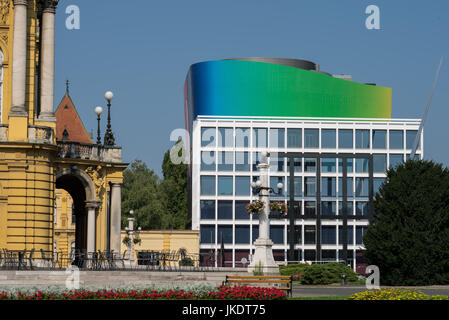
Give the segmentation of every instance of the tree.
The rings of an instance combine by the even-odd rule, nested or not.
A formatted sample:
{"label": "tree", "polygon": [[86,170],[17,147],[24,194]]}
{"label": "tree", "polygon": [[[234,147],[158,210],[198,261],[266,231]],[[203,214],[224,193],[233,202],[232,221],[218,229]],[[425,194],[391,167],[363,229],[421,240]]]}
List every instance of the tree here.
{"label": "tree", "polygon": [[447,247],[449,240],[449,170],[431,161],[410,160],[405,163],[387,171],[387,180],[380,188],[374,203],[376,215],[371,223],[363,240],[366,250],[365,254],[368,262],[379,267],[381,283],[387,285],[420,285],[449,284],[449,251]]}
{"label": "tree", "polygon": [[122,192],[122,227],[126,227],[130,209],[134,211],[135,225],[147,229],[159,229],[162,227],[163,215],[162,207],[158,192],[159,178],[153,171],[149,169],[145,163],[140,160],[135,160],[124,172],[124,178]]}
{"label": "tree", "polygon": [[[188,169],[186,163],[181,163],[177,164],[172,162],[170,156],[170,150],[165,153],[162,165],[163,179],[160,185],[160,189],[161,201],[165,212],[164,216],[165,222],[165,227],[168,229],[185,229],[189,223],[188,214],[188,201],[187,178]],[[178,149],[178,156],[181,156],[185,147],[181,139],[175,145]]]}

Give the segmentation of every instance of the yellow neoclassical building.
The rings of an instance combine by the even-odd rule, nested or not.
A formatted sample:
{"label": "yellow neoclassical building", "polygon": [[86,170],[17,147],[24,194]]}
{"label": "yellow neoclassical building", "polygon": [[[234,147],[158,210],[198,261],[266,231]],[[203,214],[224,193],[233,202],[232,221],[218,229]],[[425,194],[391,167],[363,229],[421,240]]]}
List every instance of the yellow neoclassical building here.
{"label": "yellow neoclassical building", "polygon": [[[92,142],[83,138],[82,125],[67,91],[56,113],[54,109],[54,46],[55,14],[59,0],[0,0],[0,201],[0,248],[12,251],[35,250],[35,257],[39,257],[41,250],[52,256],[55,251],[55,238],[62,227],[70,225],[72,231],[63,243],[62,237],[58,242],[63,246],[70,246],[91,252],[98,250],[109,250],[120,251],[121,195],[122,172],[127,166],[122,160],[120,147],[115,146],[114,138],[109,126],[103,141]],[[55,218],[55,210],[58,205],[56,198],[59,193],[61,201],[72,201],[74,225],[71,220],[59,221]],[[113,95],[109,93],[106,97],[110,103]]]}

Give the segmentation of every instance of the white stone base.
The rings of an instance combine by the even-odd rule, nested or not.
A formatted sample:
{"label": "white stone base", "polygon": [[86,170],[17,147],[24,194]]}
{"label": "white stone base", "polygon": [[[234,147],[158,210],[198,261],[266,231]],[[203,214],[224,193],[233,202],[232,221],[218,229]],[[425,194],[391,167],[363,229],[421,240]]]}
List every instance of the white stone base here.
{"label": "white stone base", "polygon": [[273,257],[272,248],[273,243],[271,239],[266,239],[258,238],[255,242],[255,252],[253,256],[253,259],[251,263],[248,267],[248,272],[251,273],[261,270],[265,274],[279,274],[279,268]]}

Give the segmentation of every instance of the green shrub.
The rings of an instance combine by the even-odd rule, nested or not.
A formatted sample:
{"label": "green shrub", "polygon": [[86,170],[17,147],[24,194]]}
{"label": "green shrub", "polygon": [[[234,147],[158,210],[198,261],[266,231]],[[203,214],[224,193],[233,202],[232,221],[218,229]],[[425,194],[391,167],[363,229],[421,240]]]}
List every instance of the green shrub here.
{"label": "green shrub", "polygon": [[288,264],[290,265],[282,266],[280,268],[280,274],[286,276],[294,276],[298,274],[303,274],[306,268],[310,267],[310,265],[306,264]]}
{"label": "green shrub", "polygon": [[314,264],[306,267],[301,277],[301,283],[309,285],[323,285],[337,283],[341,283],[341,277],[343,274],[346,275],[346,282],[353,282],[358,280],[357,274],[353,270],[347,266],[343,264],[339,263],[328,263],[324,264]]}
{"label": "green shrub", "polygon": [[192,259],[188,257],[186,257],[180,261],[179,264],[181,266],[194,266],[194,263]]}

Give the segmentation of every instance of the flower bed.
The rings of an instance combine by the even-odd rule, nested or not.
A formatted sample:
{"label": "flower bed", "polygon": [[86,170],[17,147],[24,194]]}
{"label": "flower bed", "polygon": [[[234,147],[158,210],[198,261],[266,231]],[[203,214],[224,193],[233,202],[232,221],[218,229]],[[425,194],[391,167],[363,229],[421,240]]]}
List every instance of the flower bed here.
{"label": "flower bed", "polygon": [[287,295],[284,291],[274,288],[249,287],[245,286],[236,286],[232,287],[226,286],[219,286],[218,288],[205,292],[186,291],[182,289],[156,290],[138,289],[105,289],[91,290],[85,289],[61,291],[24,291],[11,292],[3,291],[0,294],[0,300],[108,300],[135,299],[140,300],[144,299],[181,300],[207,299],[228,300],[273,300],[286,299]]}
{"label": "flower bed", "polygon": [[348,297],[348,300],[449,300],[449,296],[445,296],[437,295],[433,296],[427,295],[419,291],[413,290],[403,289],[399,289],[391,288],[393,289],[388,289],[374,290],[357,293],[352,295]]}

